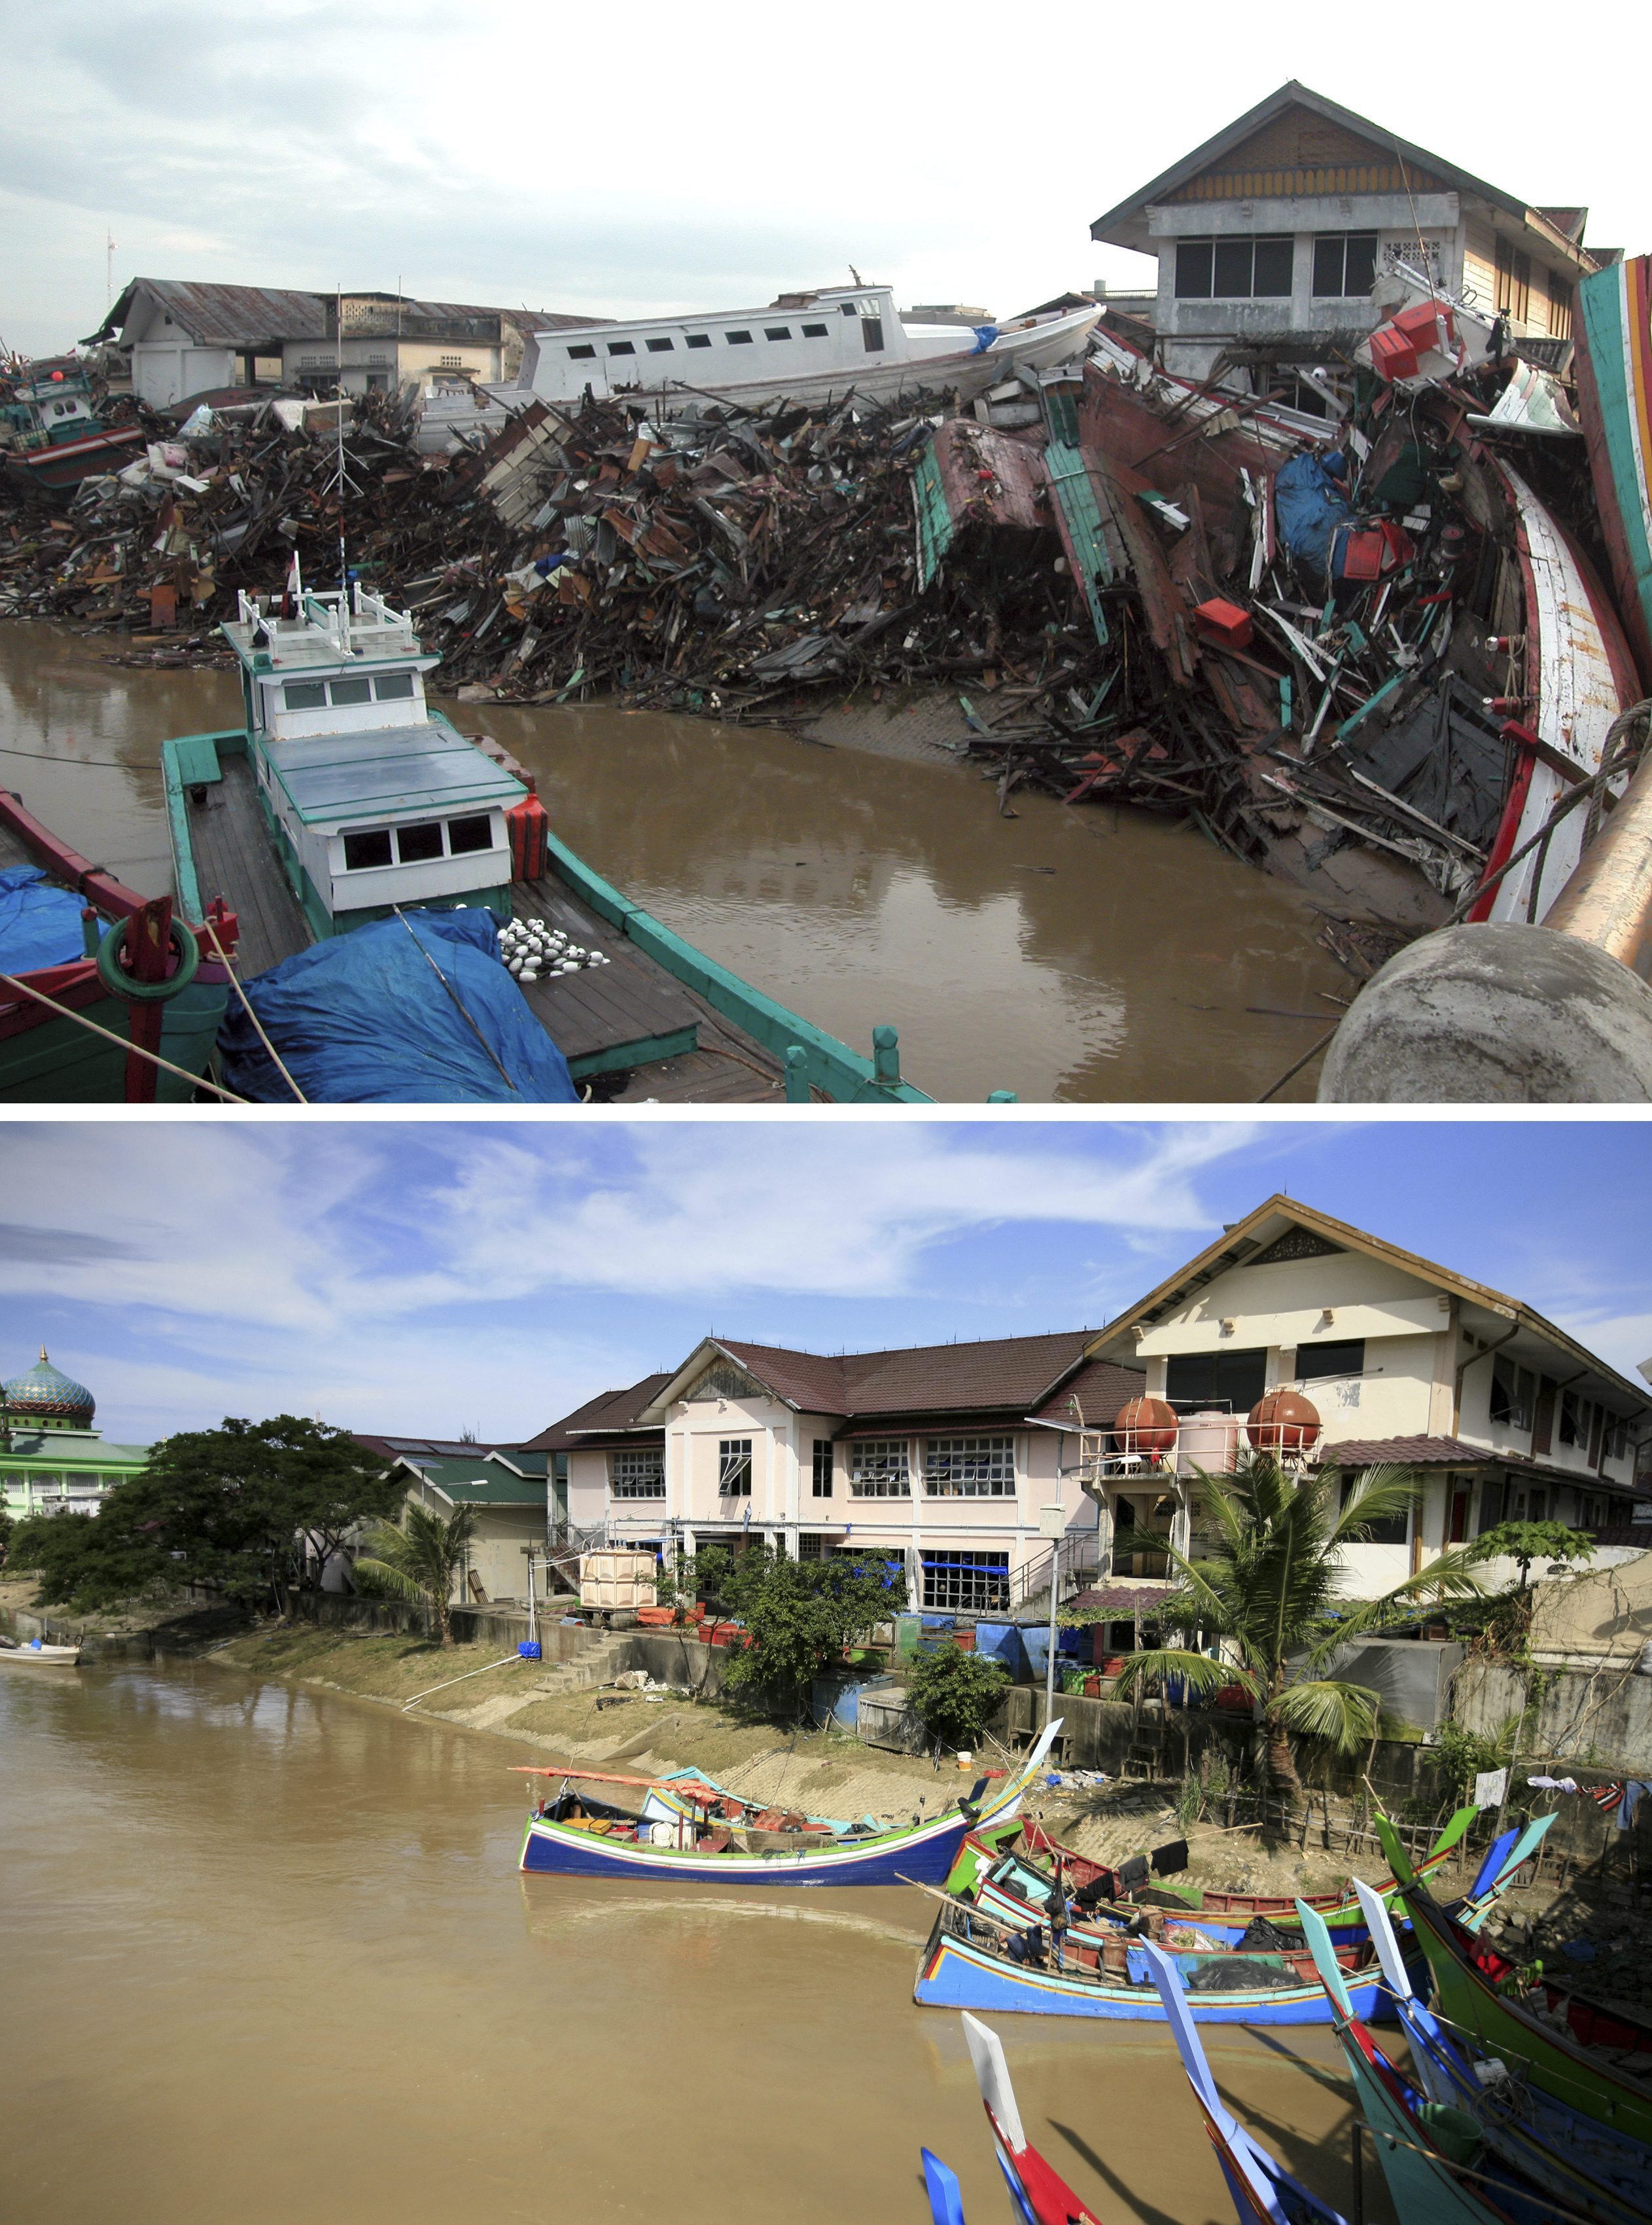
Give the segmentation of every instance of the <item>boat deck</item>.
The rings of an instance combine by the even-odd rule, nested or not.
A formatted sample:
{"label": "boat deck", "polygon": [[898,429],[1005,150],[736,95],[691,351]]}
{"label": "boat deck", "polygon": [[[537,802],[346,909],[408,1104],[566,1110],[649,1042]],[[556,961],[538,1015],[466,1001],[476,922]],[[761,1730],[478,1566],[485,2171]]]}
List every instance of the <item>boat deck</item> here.
{"label": "boat deck", "polygon": [[185,790],[185,806],[200,896],[206,904],[220,895],[239,917],[239,941],[237,969],[245,979],[262,973],[308,947],[313,938],[301,907],[282,873],[272,846],[248,758],[223,749],[218,754],[221,779]]}
{"label": "boat deck", "polygon": [[[535,1017],[566,1058],[575,1081],[608,1102],[716,1103],[780,1102],[785,1094],[780,1062],[585,905],[560,878],[551,878],[512,891],[518,916],[543,916],[583,946],[607,954],[610,965],[542,979],[522,991]],[[249,759],[225,749],[218,753],[221,779],[185,790],[185,805],[201,897],[222,895],[240,918],[238,973],[249,979],[309,947],[313,936],[274,853]],[[0,865],[9,839],[0,829]]]}

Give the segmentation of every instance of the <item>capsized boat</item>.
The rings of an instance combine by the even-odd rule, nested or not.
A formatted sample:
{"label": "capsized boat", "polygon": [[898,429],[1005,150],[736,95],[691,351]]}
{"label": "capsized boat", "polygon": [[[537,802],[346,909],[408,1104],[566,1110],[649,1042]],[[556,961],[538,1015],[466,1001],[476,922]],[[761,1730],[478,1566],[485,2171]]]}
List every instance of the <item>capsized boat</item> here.
{"label": "capsized boat", "polygon": [[0,1102],[192,1102],[204,1081],[225,1008],[238,922],[218,903],[192,925],[174,917],[171,898],[148,899],[82,855],[27,809],[16,794],[0,789]]}
{"label": "capsized boat", "polygon": [[[426,676],[440,660],[422,649],[410,617],[360,588],[321,593],[304,589],[295,567],[286,598],[239,598],[237,619],[221,629],[240,664],[244,726],[167,740],[162,765],[179,903],[187,920],[200,920],[222,891],[243,922],[240,974],[276,1052],[291,1055],[292,1075],[279,1070],[237,1003],[224,1039],[236,1086],[261,1100],[337,1101],[388,1095],[444,1102],[457,1094],[546,1102],[578,1087],[636,1089],[656,1100],[930,1101],[901,1075],[894,1030],[877,1029],[870,1060],[744,982],[622,896],[555,837],[526,770],[487,738],[462,734],[426,700]],[[385,992],[376,954],[345,949],[341,940],[383,926],[384,964],[400,959],[405,994]],[[453,1039],[446,1062],[420,1062],[438,1025]],[[567,1072],[540,1074],[554,1046]]]}
{"label": "capsized boat", "polygon": [[603,1773],[539,1767],[520,1769],[517,1773],[560,1780],[560,1791],[529,1815],[518,1866],[523,1870],[571,1875],[794,1886],[933,1884],[947,1873],[964,1834],[977,1822],[1012,1813],[1043,1762],[1061,1726],[1059,1718],[1047,1727],[1016,1771],[992,1791],[990,1778],[980,1780],[971,1795],[934,1818],[890,1829],[870,1817],[856,1822],[805,1815],[784,1816],[738,1802],[739,1816],[726,1813],[734,1797],[694,1770],[657,1779],[624,1780],[647,1789],[641,1813],[630,1813],[572,1790],[576,1784],[601,1780]]}
{"label": "capsized boat", "polygon": [[1520,1994],[1518,1967],[1493,1947],[1458,1928],[1421,1882],[1408,1878],[1400,1842],[1379,1818],[1378,1828],[1416,1937],[1433,1975],[1435,2013],[1560,2102],[1643,2144],[1652,2146],[1652,2025],[1539,1977]]}
{"label": "capsized boat", "polygon": [[1465,2115],[1478,2124],[1484,2146],[1529,2184],[1573,2214],[1610,2225],[1641,2225],[1652,2213],[1652,2149],[1547,2095],[1436,2017],[1417,1996],[1385,1906],[1370,1887],[1358,1880],[1355,1886],[1389,1983],[1391,1999],[1408,2045],[1411,2077],[1439,2110]]}
{"label": "capsized boat", "polygon": [[967,400],[1026,371],[1052,369],[1080,355],[1101,314],[1098,305],[1042,313],[975,327],[907,324],[887,287],[858,285],[782,295],[767,307],[690,316],[631,320],[535,333],[525,346],[516,387],[551,405],[576,403],[587,389],[597,397],[619,393],[656,415],[672,415],[711,398],[754,408],[783,398],[806,407],[853,393],[876,402],[953,390]]}

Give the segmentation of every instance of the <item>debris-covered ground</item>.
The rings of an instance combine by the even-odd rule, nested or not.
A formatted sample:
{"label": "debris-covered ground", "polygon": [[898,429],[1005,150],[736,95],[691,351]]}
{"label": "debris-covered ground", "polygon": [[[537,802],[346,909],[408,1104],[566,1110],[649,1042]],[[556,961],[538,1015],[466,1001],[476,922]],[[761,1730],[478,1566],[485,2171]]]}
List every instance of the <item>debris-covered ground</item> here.
{"label": "debris-covered ground", "polygon": [[1402,941],[1463,909],[1485,872],[1508,782],[1507,722],[1529,709],[1520,556],[1503,468],[1510,447],[1563,507],[1588,508],[1582,441],[1486,444],[1516,359],[1465,359],[1406,392],[1365,371],[1344,380],[1343,416],[1321,419],[1165,377],[1136,347],[1101,330],[1086,362],[984,397],[965,415],[950,400],[746,408],[706,396],[660,423],[621,395],[558,413],[534,402],[478,453],[420,455],[412,402],[375,395],[340,405],[275,400],[144,425],[155,436],[133,465],[54,501],[9,488],[0,497],[0,612],[109,632],[111,658],[162,664],[216,657],[215,624],[248,593],[334,584],[343,559],[365,585],[412,612],[447,694],[536,705],[604,697],[630,707],[788,724],[945,700],[955,751],[978,759],[1006,815],[1018,791],[1189,816],[1214,845],[1309,887],[1327,914],[1327,947],[1363,976]]}

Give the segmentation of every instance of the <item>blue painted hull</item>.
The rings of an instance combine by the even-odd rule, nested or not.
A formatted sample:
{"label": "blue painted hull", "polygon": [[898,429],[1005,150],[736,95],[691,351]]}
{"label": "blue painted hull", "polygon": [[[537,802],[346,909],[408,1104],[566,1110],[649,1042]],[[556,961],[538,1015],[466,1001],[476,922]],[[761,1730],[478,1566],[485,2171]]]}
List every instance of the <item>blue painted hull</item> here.
{"label": "blue painted hull", "polygon": [[962,1818],[883,1839],[870,1845],[791,1853],[707,1854],[605,1839],[587,1832],[535,1819],[528,1826],[520,1861],[522,1870],[571,1876],[725,1885],[731,1883],[769,1886],[810,1887],[943,1882],[953,1864],[969,1824]]}
{"label": "blue painted hull", "polygon": [[[1151,1983],[1136,1986],[1020,1967],[949,1934],[936,1933],[928,1943],[913,1996],[921,2005],[994,2013],[1019,2013],[1165,2023],[1167,2019],[1158,1992]],[[1330,2024],[1332,2008],[1317,1977],[1311,1984],[1186,1996],[1195,2022],[1252,2025]],[[1348,1989],[1363,2018],[1374,2019],[1385,2004],[1378,1971],[1369,1981],[1351,1981]]]}

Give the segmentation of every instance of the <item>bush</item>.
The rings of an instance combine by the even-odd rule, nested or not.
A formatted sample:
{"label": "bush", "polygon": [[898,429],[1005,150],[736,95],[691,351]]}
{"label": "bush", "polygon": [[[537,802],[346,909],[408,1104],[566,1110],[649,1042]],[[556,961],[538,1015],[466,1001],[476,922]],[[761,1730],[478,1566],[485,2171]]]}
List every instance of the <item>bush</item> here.
{"label": "bush", "polygon": [[908,1679],[908,1699],[929,1737],[949,1747],[974,1749],[989,1720],[997,1711],[1012,1680],[1001,1664],[949,1643],[918,1655]]}

